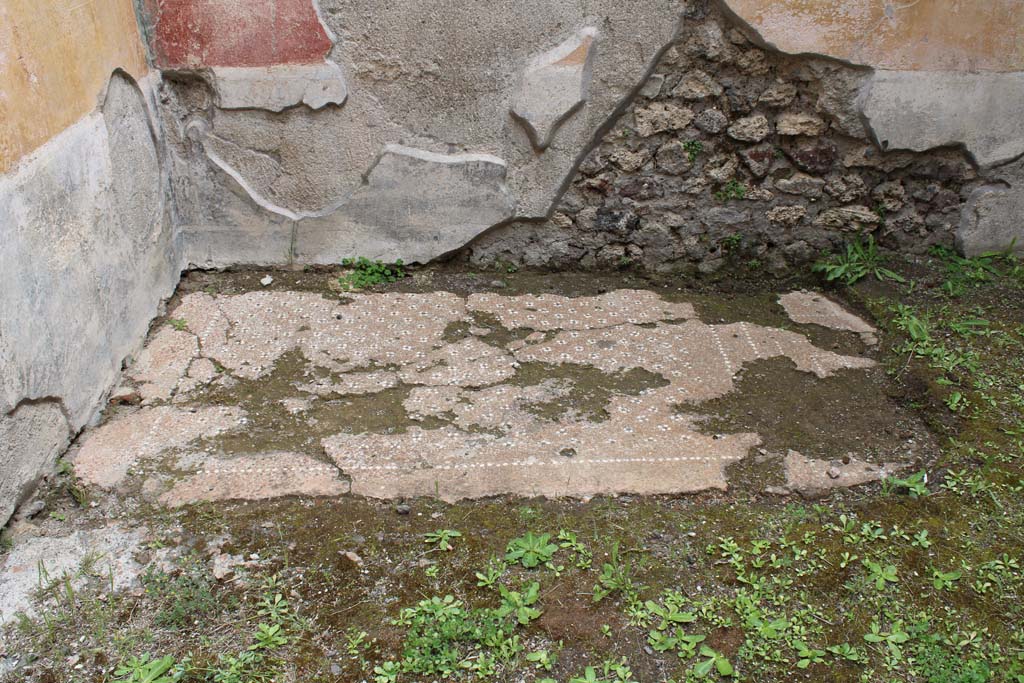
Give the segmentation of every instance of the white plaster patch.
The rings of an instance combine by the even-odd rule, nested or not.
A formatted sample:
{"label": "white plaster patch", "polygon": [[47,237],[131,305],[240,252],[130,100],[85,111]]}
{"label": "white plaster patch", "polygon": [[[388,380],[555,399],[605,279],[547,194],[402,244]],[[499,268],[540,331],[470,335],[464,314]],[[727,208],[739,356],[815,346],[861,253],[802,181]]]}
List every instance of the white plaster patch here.
{"label": "white plaster patch", "polygon": [[85,560],[91,559],[91,576],[100,580],[107,586],[113,581],[113,590],[124,590],[134,583],[141,568],[132,558],[132,553],[143,540],[146,533],[144,529],[127,530],[117,526],[90,530],[81,530],[64,537],[39,536],[19,540],[0,565],[0,625],[9,622],[20,612],[35,616],[37,609],[32,595],[49,581],[61,581],[67,575],[77,590],[90,577],[81,575],[80,568]]}
{"label": "white plaster patch", "polygon": [[556,47],[532,59],[525,69],[513,99],[512,114],[524,127],[534,148],[539,151],[546,150],[563,122],[577,111],[585,102],[590,84],[594,49],[593,43],[597,33],[597,28],[586,27]]}
{"label": "white plaster patch", "polygon": [[293,106],[304,104],[315,110],[331,104],[343,106],[348,96],[347,84],[340,67],[330,60],[319,64],[283,64],[259,67],[215,67],[211,69],[220,107],[226,109],[262,109],[277,112]]}
{"label": "white plaster patch", "polygon": [[872,76],[860,98],[861,106],[870,128],[884,148],[923,151],[938,147],[963,144],[981,167],[994,166],[1024,154],[1024,119],[1020,115],[1020,102],[1024,100],[1024,73],[967,73],[932,71],[925,72],[877,70]]}

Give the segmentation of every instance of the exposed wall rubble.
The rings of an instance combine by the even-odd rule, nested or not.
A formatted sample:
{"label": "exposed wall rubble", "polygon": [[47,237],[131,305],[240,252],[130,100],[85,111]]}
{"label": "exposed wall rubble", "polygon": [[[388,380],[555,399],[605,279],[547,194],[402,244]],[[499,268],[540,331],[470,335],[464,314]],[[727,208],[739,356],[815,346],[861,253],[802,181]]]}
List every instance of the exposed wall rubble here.
{"label": "exposed wall rubble", "polygon": [[[954,117],[946,125],[961,130],[919,146],[929,152],[882,151],[873,139],[872,118],[861,115],[866,92],[874,118],[885,117],[906,136],[904,147],[918,147],[906,122],[871,94],[888,88],[889,79],[878,82],[878,72],[812,56],[793,57],[758,47],[738,25],[712,8],[691,14],[674,46],[666,53],[626,113],[584,161],[556,212],[547,222],[515,222],[483,236],[467,249],[467,259],[476,264],[505,263],[530,266],[604,268],[635,264],[658,270],[683,269],[717,270],[730,255],[778,271],[809,260],[860,234],[872,233],[886,246],[919,253],[933,244],[954,245],[965,205],[977,188],[984,187],[972,155],[953,143],[983,137],[983,132]],[[990,146],[979,139],[975,154],[991,163]],[[907,104],[890,91],[886,96],[906,113]],[[1000,199],[992,196],[980,201],[983,208]],[[972,243],[977,239],[965,233],[961,242]]]}

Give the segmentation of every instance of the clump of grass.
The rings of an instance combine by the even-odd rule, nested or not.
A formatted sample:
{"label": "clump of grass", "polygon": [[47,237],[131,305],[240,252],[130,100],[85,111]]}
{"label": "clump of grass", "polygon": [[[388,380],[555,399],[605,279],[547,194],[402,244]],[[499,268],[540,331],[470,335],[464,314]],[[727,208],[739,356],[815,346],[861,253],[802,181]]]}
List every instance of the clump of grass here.
{"label": "clump of grass", "polygon": [[220,612],[223,606],[214,594],[214,587],[210,577],[203,566],[198,561],[188,561],[182,568],[182,572],[175,575],[151,569],[142,576],[142,582],[146,592],[160,607],[154,616],[154,622],[159,626],[180,630],[192,628],[195,622],[205,620],[212,614]]}
{"label": "clump of grass", "polygon": [[885,260],[878,250],[873,236],[869,235],[865,241],[858,240],[847,244],[845,250],[817,262],[812,268],[813,272],[822,273],[829,282],[838,281],[850,286],[870,275],[881,281],[889,280],[901,283],[907,282],[902,276],[884,266]]}

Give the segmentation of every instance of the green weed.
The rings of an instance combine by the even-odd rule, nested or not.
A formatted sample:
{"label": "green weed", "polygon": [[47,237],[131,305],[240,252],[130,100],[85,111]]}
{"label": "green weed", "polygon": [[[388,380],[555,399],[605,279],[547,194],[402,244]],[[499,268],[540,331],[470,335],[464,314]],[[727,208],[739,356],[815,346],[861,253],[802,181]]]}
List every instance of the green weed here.
{"label": "green weed", "polygon": [[364,289],[378,285],[392,283],[407,277],[401,260],[396,261],[392,266],[379,261],[372,261],[364,257],[357,258],[347,258],[342,261],[342,266],[348,268],[349,272],[339,278],[339,283],[344,291],[351,291]]}
{"label": "green weed", "polygon": [[514,563],[521,563],[524,568],[535,568],[541,565],[549,565],[554,555],[560,547],[551,541],[552,535],[548,533],[537,535],[532,532],[528,532],[523,536],[512,540],[507,547],[506,561]]}
{"label": "green weed", "polygon": [[740,200],[744,199],[747,193],[747,189],[745,185],[736,180],[731,180],[726,183],[718,190],[713,195],[716,200],[723,202],[730,200]]}
{"label": "green weed", "polygon": [[453,548],[451,541],[456,538],[460,538],[462,535],[459,531],[450,529],[443,529],[424,534],[424,542],[430,544],[435,545],[439,550],[446,551],[451,551]]}

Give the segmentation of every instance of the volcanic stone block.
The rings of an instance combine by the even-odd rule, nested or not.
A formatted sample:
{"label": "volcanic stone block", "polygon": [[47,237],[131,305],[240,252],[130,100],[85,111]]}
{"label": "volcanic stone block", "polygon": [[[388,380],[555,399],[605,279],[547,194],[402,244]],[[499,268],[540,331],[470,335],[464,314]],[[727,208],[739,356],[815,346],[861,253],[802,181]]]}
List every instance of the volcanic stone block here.
{"label": "volcanic stone block", "polygon": [[747,142],[759,142],[768,136],[771,131],[769,123],[766,117],[762,115],[754,115],[737,120],[733,125],[728,128],[728,135],[736,140]]}

